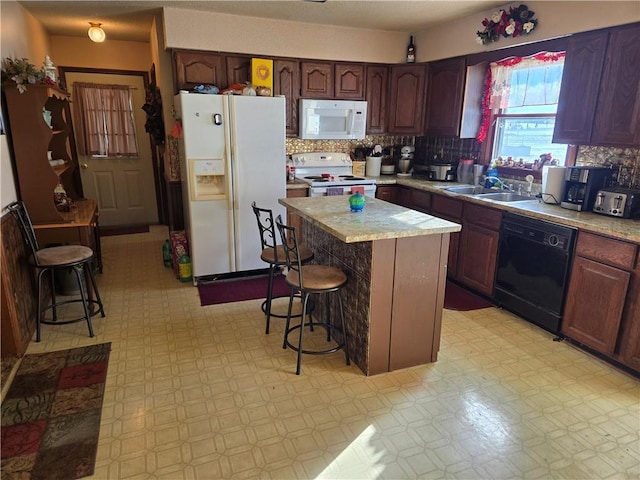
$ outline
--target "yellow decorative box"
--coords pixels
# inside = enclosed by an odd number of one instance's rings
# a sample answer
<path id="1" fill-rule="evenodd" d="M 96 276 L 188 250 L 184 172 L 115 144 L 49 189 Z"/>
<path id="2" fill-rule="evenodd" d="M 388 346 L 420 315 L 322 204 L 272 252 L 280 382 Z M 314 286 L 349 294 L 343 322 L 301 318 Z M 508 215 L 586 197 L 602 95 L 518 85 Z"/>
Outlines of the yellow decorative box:
<path id="1" fill-rule="evenodd" d="M 269 59 L 252 58 L 251 65 L 251 69 L 252 73 L 251 78 L 252 84 L 256 91 L 262 86 L 262 95 L 269 96 L 273 96 L 273 60 Z M 265 89 L 268 89 L 268 95 L 266 95 Z"/>

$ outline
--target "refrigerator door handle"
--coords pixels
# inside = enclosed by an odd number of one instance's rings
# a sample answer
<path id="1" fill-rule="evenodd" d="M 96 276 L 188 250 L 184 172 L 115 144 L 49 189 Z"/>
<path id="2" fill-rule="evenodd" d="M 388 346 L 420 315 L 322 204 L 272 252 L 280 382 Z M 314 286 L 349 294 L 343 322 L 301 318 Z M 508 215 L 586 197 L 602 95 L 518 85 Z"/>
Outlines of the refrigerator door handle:
<path id="1" fill-rule="evenodd" d="M 227 216 L 230 254 L 230 264 L 232 273 L 237 271 L 237 256 L 236 251 L 237 247 L 236 214 L 236 187 L 233 179 L 236 174 L 234 166 L 234 162 L 232 147 L 232 122 L 226 122 L 226 127 L 224 130 L 225 154 L 225 158 L 227 173 L 227 206 L 228 212 Z M 223 111 L 224 115 L 227 119 L 231 119 L 229 96 L 223 100 Z M 216 115 L 221 114 L 214 114 L 214 120 Z"/>
<path id="2" fill-rule="evenodd" d="M 239 260 L 241 253 L 239 222 L 239 210 L 240 210 L 238 185 L 239 179 L 239 166 L 235 151 L 236 139 L 235 121 L 229 121 L 227 129 L 229 133 L 228 137 L 229 139 L 228 151 L 231 162 L 233 185 L 233 227 L 234 231 L 233 240 L 234 257 L 236 264 L 236 270 L 240 269 Z M 230 119 L 235 118 L 234 99 L 229 95 L 229 111 L 226 118 Z"/>

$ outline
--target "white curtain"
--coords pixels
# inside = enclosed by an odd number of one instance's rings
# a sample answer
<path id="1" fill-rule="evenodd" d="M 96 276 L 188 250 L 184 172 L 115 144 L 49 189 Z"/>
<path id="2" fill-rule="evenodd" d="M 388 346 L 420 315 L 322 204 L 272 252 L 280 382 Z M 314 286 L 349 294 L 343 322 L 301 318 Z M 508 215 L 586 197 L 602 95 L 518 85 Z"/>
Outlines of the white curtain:
<path id="1" fill-rule="evenodd" d="M 564 54 L 546 52 L 530 57 L 518 57 L 495 62 L 490 65 L 492 78 L 491 93 L 491 108 L 495 110 L 515 107 L 557 104 L 560 90 L 564 60 Z"/>
<path id="2" fill-rule="evenodd" d="M 78 124 L 76 128 L 78 150 L 81 155 L 95 155 L 112 157 L 117 156 L 138 156 L 135 126 L 133 118 L 132 103 L 130 88 L 124 85 L 104 85 L 85 83 L 74 83 L 74 114 Z"/>

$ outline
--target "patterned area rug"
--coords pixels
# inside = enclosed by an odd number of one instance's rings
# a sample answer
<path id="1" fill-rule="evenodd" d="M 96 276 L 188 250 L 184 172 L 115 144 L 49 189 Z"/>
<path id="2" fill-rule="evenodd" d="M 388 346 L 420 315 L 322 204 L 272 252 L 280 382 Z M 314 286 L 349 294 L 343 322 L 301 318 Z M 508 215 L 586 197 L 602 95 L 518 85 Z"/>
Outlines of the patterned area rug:
<path id="1" fill-rule="evenodd" d="M 2 404 L 1 459 L 2 479 L 75 479 L 91 475 L 94 471 L 105 382 L 111 343 L 96 345 L 55 352 L 25 356 Z"/>

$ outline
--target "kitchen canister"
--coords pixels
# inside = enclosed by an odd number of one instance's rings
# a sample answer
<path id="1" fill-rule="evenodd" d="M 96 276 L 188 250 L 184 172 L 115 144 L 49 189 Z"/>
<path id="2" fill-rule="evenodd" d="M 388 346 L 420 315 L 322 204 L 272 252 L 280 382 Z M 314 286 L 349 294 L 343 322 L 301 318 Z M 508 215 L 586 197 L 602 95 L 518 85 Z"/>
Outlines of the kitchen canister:
<path id="1" fill-rule="evenodd" d="M 367 177 L 376 177 L 380 176 L 381 164 L 382 157 L 378 157 L 366 156 L 366 162 L 365 171 Z"/>
<path id="2" fill-rule="evenodd" d="M 562 197 L 562 193 L 564 185 L 564 178 L 566 167 L 558 166 L 550 166 L 544 165 L 542 171 L 542 183 L 541 198 L 544 203 L 553 204 L 560 204 Z"/>

